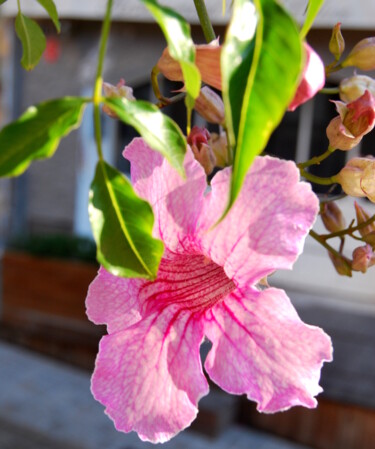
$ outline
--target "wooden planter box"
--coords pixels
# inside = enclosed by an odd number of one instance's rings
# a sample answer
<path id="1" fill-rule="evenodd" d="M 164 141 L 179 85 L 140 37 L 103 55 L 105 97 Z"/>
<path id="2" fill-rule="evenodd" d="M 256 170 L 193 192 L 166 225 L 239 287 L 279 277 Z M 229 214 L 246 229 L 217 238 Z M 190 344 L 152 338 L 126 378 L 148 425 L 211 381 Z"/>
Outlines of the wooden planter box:
<path id="1" fill-rule="evenodd" d="M 92 366 L 93 359 L 97 350 L 97 343 L 104 329 L 96 326 L 89 322 L 85 313 L 85 299 L 89 285 L 96 275 L 97 269 L 96 265 L 75 261 L 35 257 L 26 253 L 14 252 L 5 252 L 2 261 L 2 279 L 1 336 L 8 340 L 18 342 L 32 348 L 82 366 Z"/>

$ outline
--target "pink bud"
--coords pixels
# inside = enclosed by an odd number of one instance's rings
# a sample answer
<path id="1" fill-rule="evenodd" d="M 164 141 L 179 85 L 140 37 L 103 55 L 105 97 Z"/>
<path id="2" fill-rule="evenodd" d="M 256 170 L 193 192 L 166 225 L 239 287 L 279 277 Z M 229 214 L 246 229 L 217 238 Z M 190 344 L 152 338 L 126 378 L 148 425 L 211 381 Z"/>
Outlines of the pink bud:
<path id="1" fill-rule="evenodd" d="M 191 147 L 195 158 L 200 164 L 204 169 L 207 175 L 211 174 L 216 164 L 216 160 L 211 147 L 209 144 L 210 134 L 207 129 L 194 126 L 191 131 L 187 139 L 188 143 Z"/>
<path id="2" fill-rule="evenodd" d="M 293 111 L 300 105 L 304 103 L 314 96 L 325 84 L 325 70 L 323 62 L 317 53 L 306 43 L 304 43 L 306 58 L 306 60 L 300 83 L 298 87 L 294 98 L 288 108 L 289 111 Z"/>
<path id="3" fill-rule="evenodd" d="M 340 209 L 335 202 L 331 201 L 322 204 L 321 209 L 321 216 L 323 223 L 327 230 L 331 232 L 335 232 L 340 231 L 345 228 L 345 220 L 343 215 Z"/>
<path id="4" fill-rule="evenodd" d="M 375 69 L 375 37 L 370 37 L 360 41 L 355 45 L 351 51 L 348 56 L 342 64 L 341 63 L 342 67 L 353 66 L 365 71 Z"/>
<path id="5" fill-rule="evenodd" d="M 195 62 L 201 74 L 202 81 L 211 86 L 221 91 L 221 72 L 220 68 L 221 46 L 219 45 L 217 39 L 209 44 L 199 45 L 195 45 L 196 53 L 196 57 Z M 157 66 L 161 73 L 167 78 L 173 81 L 183 81 L 183 76 L 180 64 L 171 57 L 167 48 L 165 48 L 157 64 Z"/>
<path id="6" fill-rule="evenodd" d="M 339 149 L 345 151 L 350 150 L 359 144 L 362 138 L 363 137 L 355 137 L 349 133 L 348 133 L 342 123 L 341 117 L 338 116 L 331 120 L 326 130 L 326 132 L 329 142 L 329 146 L 333 149 Z"/>
<path id="7" fill-rule="evenodd" d="M 375 202 L 375 159 L 371 157 L 352 158 L 341 171 L 334 177 L 335 181 L 341 184 L 342 188 L 346 194 L 356 197 L 367 197 L 370 201 Z"/>
<path id="8" fill-rule="evenodd" d="M 356 271 L 360 271 L 364 273 L 366 272 L 368 268 L 375 264 L 375 255 L 370 245 L 366 244 L 365 246 L 357 247 L 353 252 L 352 270 Z"/>
<path id="9" fill-rule="evenodd" d="M 353 136 L 357 137 L 362 136 L 370 132 L 375 127 L 375 99 L 367 89 L 364 94 L 356 100 L 346 105 L 347 111 L 343 119 L 343 124 L 350 132 Z"/>
<path id="10" fill-rule="evenodd" d="M 349 103 L 356 100 L 364 94 L 367 89 L 375 98 L 375 80 L 369 76 L 363 75 L 356 75 L 351 77 L 343 79 L 340 83 L 339 90 L 340 88 L 340 98 L 344 103 Z"/>

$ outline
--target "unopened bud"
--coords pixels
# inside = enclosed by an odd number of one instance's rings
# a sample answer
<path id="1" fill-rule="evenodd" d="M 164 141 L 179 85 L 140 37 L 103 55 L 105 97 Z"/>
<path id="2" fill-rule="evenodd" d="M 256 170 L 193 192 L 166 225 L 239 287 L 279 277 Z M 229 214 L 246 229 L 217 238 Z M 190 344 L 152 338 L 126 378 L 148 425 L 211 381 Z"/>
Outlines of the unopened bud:
<path id="1" fill-rule="evenodd" d="M 125 98 L 129 100 L 135 100 L 133 93 L 133 89 L 130 87 L 125 85 L 125 80 L 121 79 L 116 86 L 106 82 L 103 82 L 103 89 L 105 97 L 116 98 Z M 103 105 L 102 109 L 104 113 L 113 118 L 118 118 L 117 114 L 112 111 L 107 105 Z"/>
<path id="2" fill-rule="evenodd" d="M 306 43 L 304 43 L 306 58 L 306 62 L 302 74 L 301 80 L 296 92 L 295 96 L 289 105 L 288 110 L 293 111 L 300 105 L 312 98 L 325 84 L 325 70 L 323 62 L 317 53 Z"/>
<path id="3" fill-rule="evenodd" d="M 331 232 L 335 232 L 343 230 L 346 226 L 344 217 L 340 209 L 335 202 L 331 201 L 322 204 L 321 211 L 321 216 L 323 223 L 327 230 Z"/>
<path id="4" fill-rule="evenodd" d="M 347 104 L 346 107 L 347 111 L 344 117 L 342 117 L 343 124 L 348 131 L 354 136 L 357 137 L 362 136 L 370 132 L 375 127 L 375 99 L 367 89 L 364 94 L 356 100 Z"/>
<path id="5" fill-rule="evenodd" d="M 374 249 L 375 249 L 375 231 L 374 231 L 367 234 L 364 237 L 363 235 L 363 240 L 367 243 Z"/>
<path id="6" fill-rule="evenodd" d="M 331 120 L 326 130 L 326 132 L 329 142 L 329 146 L 333 149 L 337 149 L 341 150 L 346 151 L 350 150 L 358 145 L 362 139 L 362 137 L 355 137 L 349 133 L 348 133 L 342 123 L 341 117 L 338 116 Z"/>
<path id="7" fill-rule="evenodd" d="M 365 210 L 366 209 L 362 208 L 356 201 L 354 203 L 356 214 L 357 221 L 357 225 L 360 225 L 368 220 L 369 220 L 370 216 Z M 358 232 L 363 236 L 365 236 L 373 232 L 375 232 L 375 221 L 373 222 L 367 226 L 359 229 Z"/>
<path id="8" fill-rule="evenodd" d="M 345 48 L 345 42 L 341 32 L 341 23 L 339 22 L 333 27 L 331 38 L 329 44 L 329 50 L 334 57 L 337 62 L 340 58 Z"/>
<path id="9" fill-rule="evenodd" d="M 194 126 L 191 131 L 187 139 L 188 143 L 191 147 L 195 158 L 200 164 L 204 169 L 204 170 L 207 175 L 211 174 L 216 164 L 216 160 L 211 147 L 208 142 L 210 138 L 210 134 L 207 129 Z"/>
<path id="10" fill-rule="evenodd" d="M 352 266 L 353 271 L 360 271 L 364 273 L 366 272 L 368 268 L 375 264 L 375 255 L 372 248 L 369 244 L 365 244 L 367 245 L 356 248 L 353 252 L 352 259 L 353 257 Z"/>
<path id="11" fill-rule="evenodd" d="M 216 39 L 209 44 L 195 46 L 196 52 L 195 64 L 197 65 L 201 75 L 202 81 L 211 86 L 219 90 L 221 90 L 222 85 L 221 80 L 220 59 L 221 55 L 221 47 Z M 157 64 L 157 66 L 161 73 L 168 79 L 174 81 L 183 81 L 183 74 L 179 63 L 171 57 L 168 48 L 165 48 Z"/>
<path id="12" fill-rule="evenodd" d="M 370 37 L 360 41 L 355 45 L 351 51 L 348 56 L 342 64 L 341 63 L 342 67 L 353 66 L 365 71 L 375 69 L 375 37 Z"/>
<path id="13" fill-rule="evenodd" d="M 196 99 L 194 107 L 197 112 L 207 121 L 211 123 L 219 124 L 223 124 L 225 119 L 225 115 L 224 104 L 220 96 L 207 86 L 204 86 L 201 90 L 198 98 Z"/>
<path id="14" fill-rule="evenodd" d="M 215 156 L 216 162 L 216 166 L 223 168 L 230 165 L 231 161 L 230 160 L 230 154 L 228 146 L 226 134 L 224 133 L 219 134 L 215 133 L 211 133 L 211 137 L 209 143 Z"/>
<path id="15" fill-rule="evenodd" d="M 367 89 L 375 98 L 375 80 L 372 78 L 365 75 L 355 75 L 355 76 L 348 78 L 343 79 L 340 83 L 339 90 L 340 99 L 344 102 L 348 103 L 352 102 L 356 100 L 364 94 Z"/>
<path id="16" fill-rule="evenodd" d="M 356 197 L 367 197 L 370 201 L 375 202 L 375 159 L 371 157 L 359 157 L 351 159 L 341 171 L 334 178 L 335 182 L 340 183 L 342 188 L 346 194 Z"/>
<path id="17" fill-rule="evenodd" d="M 337 256 L 329 251 L 328 254 L 338 274 L 344 276 L 352 277 L 351 261 L 344 256 Z"/>

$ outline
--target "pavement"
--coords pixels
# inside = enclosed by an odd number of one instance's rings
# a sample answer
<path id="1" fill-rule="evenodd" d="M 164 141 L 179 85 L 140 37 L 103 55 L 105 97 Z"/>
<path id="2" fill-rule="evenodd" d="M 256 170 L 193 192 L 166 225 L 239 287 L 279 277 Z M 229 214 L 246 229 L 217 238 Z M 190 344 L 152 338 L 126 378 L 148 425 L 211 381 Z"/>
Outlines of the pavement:
<path id="1" fill-rule="evenodd" d="M 150 449 L 156 447 L 149 443 L 141 442 L 135 433 L 125 434 L 116 431 L 112 423 L 104 413 L 102 406 L 94 400 L 90 392 L 90 377 L 88 373 L 9 344 L 0 342 L 0 449 Z M 304 446 L 297 445 L 235 424 L 228 424 L 214 439 L 190 430 L 182 432 L 169 442 L 163 445 L 163 449 L 308 449 Z"/>

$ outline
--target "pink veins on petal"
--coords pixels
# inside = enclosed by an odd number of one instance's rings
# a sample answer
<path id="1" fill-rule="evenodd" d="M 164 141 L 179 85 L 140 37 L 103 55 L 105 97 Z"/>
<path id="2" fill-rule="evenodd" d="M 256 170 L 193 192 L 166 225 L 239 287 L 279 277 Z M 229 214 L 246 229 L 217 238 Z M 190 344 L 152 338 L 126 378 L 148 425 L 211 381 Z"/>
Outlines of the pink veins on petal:
<path id="1" fill-rule="evenodd" d="M 294 163 L 268 157 L 258 157 L 252 166 L 236 203 L 223 221 L 212 228 L 225 208 L 230 184 L 230 169 L 225 169 L 214 176 L 208 194 L 205 172 L 188 151 L 185 161 L 186 180 L 181 179 L 177 172 L 157 153 L 151 150 L 142 139 L 135 139 L 125 150 L 124 154 L 131 162 L 131 175 L 136 192 L 152 204 L 155 216 L 154 235 L 163 240 L 166 248 L 155 281 L 117 278 L 102 268 L 90 287 L 86 301 L 88 317 L 95 323 L 107 325 L 108 335 L 102 338 L 92 381 L 92 391 L 96 399 L 102 403 L 117 429 L 125 432 L 136 431 L 142 440 L 163 443 L 191 424 L 197 415 L 199 399 L 208 393 L 208 385 L 202 367 L 199 350 L 204 337 L 213 344 L 205 363 L 206 372 L 222 389 L 234 394 L 244 394 L 258 403 L 259 411 L 274 412 L 298 405 L 315 408 L 322 363 L 333 359 L 330 338 L 319 328 L 303 324 L 284 291 L 275 288 L 259 289 L 257 285 L 260 279 L 278 269 L 290 269 L 301 252 L 305 238 L 318 213 L 318 202 L 309 185 L 299 181 L 299 173 Z"/>

